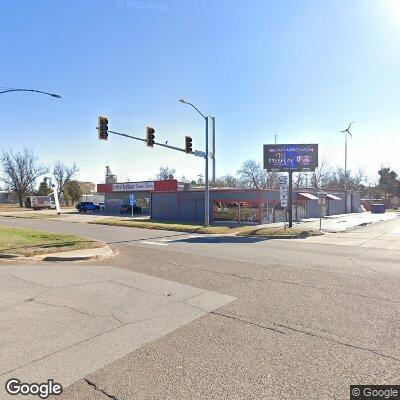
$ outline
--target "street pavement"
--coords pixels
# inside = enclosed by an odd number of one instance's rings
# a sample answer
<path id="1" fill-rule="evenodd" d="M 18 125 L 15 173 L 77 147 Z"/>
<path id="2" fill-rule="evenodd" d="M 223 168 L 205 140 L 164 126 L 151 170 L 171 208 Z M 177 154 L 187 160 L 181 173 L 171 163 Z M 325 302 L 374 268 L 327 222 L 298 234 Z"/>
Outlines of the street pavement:
<path id="1" fill-rule="evenodd" d="M 127 339 L 126 352 L 96 364 L 89 359 L 87 371 L 84 367 L 79 375 L 88 374 L 67 387 L 58 399 L 265 399 L 349 399 L 349 384 L 398 384 L 400 380 L 400 327 L 399 323 L 400 299 L 399 289 L 400 269 L 400 219 L 377 223 L 341 233 L 296 240 L 272 240 L 212 235 L 193 235 L 171 232 L 72 223 L 49 220 L 31 220 L 0 218 L 0 223 L 76 234 L 105 241 L 120 252 L 114 258 L 97 262 L 75 263 L 63 267 L 65 274 L 78 268 L 101 268 L 140 274 L 148 279 L 159 279 L 210 293 L 225 300 L 222 305 L 203 309 L 203 314 L 161 333 L 157 338 L 150 335 L 132 349 L 129 344 L 139 341 L 134 331 Z M 56 298 L 58 306 L 75 306 L 80 311 L 86 311 L 91 297 L 74 294 Z M 24 348 L 15 343 L 9 362 L 15 359 L 16 366 L 28 361 Z M 19 329 L 36 330 L 38 340 L 42 340 L 39 329 L 23 317 Z M 97 360 L 104 352 L 113 353 L 113 345 L 93 348 Z M 106 305 L 107 291 L 100 287 L 96 293 L 96 302 Z M 51 335 L 58 342 L 64 334 L 56 323 Z M 9 312 L 5 321 L 11 326 L 18 326 L 15 317 Z M 19 292 L 22 300 L 34 296 L 23 289 Z M 114 312 L 120 310 L 123 302 L 112 303 Z M 144 314 L 151 304 L 141 303 Z M 0 267 L 10 268 L 10 262 L 1 262 Z M 62 367 L 54 363 L 54 374 Z M 19 266 L 19 271 L 33 267 Z M 36 273 L 30 271 L 30 282 Z M 57 269 L 59 264 L 45 268 Z"/>

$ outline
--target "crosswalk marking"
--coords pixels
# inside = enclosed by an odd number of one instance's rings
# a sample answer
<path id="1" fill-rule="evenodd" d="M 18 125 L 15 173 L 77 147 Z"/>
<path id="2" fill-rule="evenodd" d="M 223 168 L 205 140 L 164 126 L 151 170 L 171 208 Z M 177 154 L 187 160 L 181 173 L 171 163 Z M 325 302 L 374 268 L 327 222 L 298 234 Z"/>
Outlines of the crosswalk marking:
<path id="1" fill-rule="evenodd" d="M 142 241 L 139 243 L 146 244 L 155 245 L 164 246 L 168 246 L 168 244 L 166 243 L 155 242 L 149 241 Z"/>

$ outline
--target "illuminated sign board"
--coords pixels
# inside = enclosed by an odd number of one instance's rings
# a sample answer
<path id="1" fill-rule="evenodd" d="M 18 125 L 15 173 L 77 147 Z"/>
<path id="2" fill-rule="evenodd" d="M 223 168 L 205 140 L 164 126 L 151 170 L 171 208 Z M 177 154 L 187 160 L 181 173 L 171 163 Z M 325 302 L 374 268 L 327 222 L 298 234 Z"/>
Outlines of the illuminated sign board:
<path id="1" fill-rule="evenodd" d="M 264 146 L 264 168 L 268 171 L 286 172 L 313 171 L 318 167 L 318 144 L 269 144 Z"/>

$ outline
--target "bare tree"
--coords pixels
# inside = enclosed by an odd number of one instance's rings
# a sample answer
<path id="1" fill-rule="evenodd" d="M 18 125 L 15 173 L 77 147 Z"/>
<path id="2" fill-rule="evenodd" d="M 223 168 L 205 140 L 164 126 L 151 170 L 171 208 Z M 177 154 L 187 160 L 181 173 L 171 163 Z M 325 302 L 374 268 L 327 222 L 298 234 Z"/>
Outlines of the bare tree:
<path id="1" fill-rule="evenodd" d="M 172 168 L 168 166 L 162 167 L 164 166 L 161 166 L 157 175 L 156 176 L 156 180 L 161 180 L 174 179 L 174 174 L 176 173 L 175 169 Z"/>
<path id="2" fill-rule="evenodd" d="M 55 181 L 57 185 L 58 192 L 62 195 L 66 187 L 79 170 L 79 169 L 75 163 L 71 166 L 69 166 L 58 161 L 54 166 L 53 170 L 53 174 Z"/>
<path id="3" fill-rule="evenodd" d="M 279 186 L 279 174 L 275 172 L 268 172 L 262 168 L 260 163 L 252 159 L 251 159 L 244 162 L 242 166 L 238 171 L 238 184 L 240 187 L 252 189 L 264 189 L 268 188 L 275 189 Z"/>
<path id="4" fill-rule="evenodd" d="M 15 195 L 18 200 L 20 207 L 23 207 L 24 198 L 33 190 L 37 179 L 49 172 L 49 168 L 43 165 L 38 162 L 38 157 L 34 155 L 33 151 L 25 148 L 21 152 L 15 153 L 11 150 L 7 152 L 3 150 L 1 157 L 1 163 L 4 175 L 1 179 L 6 185 L 7 188 Z"/>
<path id="5" fill-rule="evenodd" d="M 329 184 L 330 179 L 331 181 L 332 171 L 331 169 L 325 160 L 322 160 L 319 167 L 311 174 L 311 178 L 310 185 L 311 183 L 311 188 L 317 189 L 326 188 Z"/>
<path id="6" fill-rule="evenodd" d="M 245 188 L 254 189 L 260 189 L 265 187 L 265 172 L 262 168 L 260 163 L 253 159 L 249 159 L 243 163 L 241 168 L 238 170 L 239 180 L 240 186 Z"/>
<path id="7" fill-rule="evenodd" d="M 215 184 L 216 187 L 237 187 L 238 183 L 238 179 L 235 177 L 229 174 L 226 175 L 218 178 L 217 177 Z"/>

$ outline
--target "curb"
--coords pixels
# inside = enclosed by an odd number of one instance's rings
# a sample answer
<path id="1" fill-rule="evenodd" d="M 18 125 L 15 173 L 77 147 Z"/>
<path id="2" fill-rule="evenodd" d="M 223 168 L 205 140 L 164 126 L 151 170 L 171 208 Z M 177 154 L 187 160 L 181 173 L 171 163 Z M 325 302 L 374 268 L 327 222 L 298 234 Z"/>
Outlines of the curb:
<path id="1" fill-rule="evenodd" d="M 297 235 L 256 235 L 236 234 L 237 237 L 242 237 L 272 239 L 303 239 L 316 236 L 320 236 L 324 235 L 324 232 L 318 232 L 313 234 L 309 234 L 301 235 L 303 234 Z"/>
<path id="2" fill-rule="evenodd" d="M 111 247 L 105 244 L 101 247 L 89 249 L 75 250 L 57 253 L 42 254 L 30 257 L 26 257 L 18 255 L 8 254 L 4 254 L 0 256 L 0 260 L 25 261 L 81 261 L 97 259 L 101 259 L 111 257 L 117 254 Z"/>

